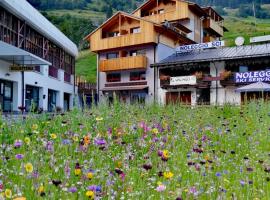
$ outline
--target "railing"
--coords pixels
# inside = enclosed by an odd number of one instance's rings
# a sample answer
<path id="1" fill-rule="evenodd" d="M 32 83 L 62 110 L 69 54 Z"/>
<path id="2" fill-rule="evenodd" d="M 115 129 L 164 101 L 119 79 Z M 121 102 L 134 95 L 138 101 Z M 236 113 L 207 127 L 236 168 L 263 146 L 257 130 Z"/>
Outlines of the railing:
<path id="1" fill-rule="evenodd" d="M 215 38 L 210 36 L 206 36 L 204 37 L 203 38 L 203 42 L 205 43 L 215 41 Z"/>
<path id="2" fill-rule="evenodd" d="M 58 69 L 56 67 L 50 66 L 49 67 L 49 71 L 48 75 L 55 78 L 58 78 Z"/>
<path id="3" fill-rule="evenodd" d="M 118 58 L 113 59 L 101 60 L 99 66 L 99 71 L 102 72 L 106 72 L 123 70 L 138 69 L 146 69 L 147 65 L 147 57 L 142 55 L 138 56 L 134 56 Z"/>
<path id="4" fill-rule="evenodd" d="M 93 93 L 91 92 L 96 93 L 96 89 L 97 87 L 96 83 L 90 83 L 84 80 L 86 79 L 82 78 L 84 77 L 76 76 L 75 80 L 75 84 L 78 88 L 79 93 L 90 93 L 88 94 L 92 93 L 91 94 Z"/>
<path id="5" fill-rule="evenodd" d="M 177 18 L 177 12 L 174 10 L 170 11 L 168 11 L 164 13 L 160 13 L 147 16 L 142 17 L 144 18 L 144 19 L 152 21 L 157 23 L 161 23 L 165 22 L 165 20 L 169 21 L 176 20 Z"/>
<path id="6" fill-rule="evenodd" d="M 64 81 L 68 83 L 72 82 L 71 81 L 71 75 L 65 72 L 64 73 Z"/>
<path id="7" fill-rule="evenodd" d="M 223 27 L 221 26 L 216 22 L 212 19 L 210 18 L 206 19 L 205 19 L 203 23 L 203 28 L 208 29 L 210 29 L 214 31 L 221 36 L 225 35 L 224 34 Z"/>

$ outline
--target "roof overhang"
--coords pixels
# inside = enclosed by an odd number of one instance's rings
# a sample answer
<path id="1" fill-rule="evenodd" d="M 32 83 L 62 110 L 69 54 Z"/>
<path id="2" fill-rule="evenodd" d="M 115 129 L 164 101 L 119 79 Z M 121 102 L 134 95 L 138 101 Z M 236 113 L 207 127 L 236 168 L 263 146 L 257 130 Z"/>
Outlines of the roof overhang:
<path id="1" fill-rule="evenodd" d="M 51 63 L 43 59 L 28 52 L 16 47 L 1 41 L 0 42 L 0 60 L 4 60 L 4 61 L 19 65 L 25 65 L 23 66 L 32 65 L 51 65 Z"/>

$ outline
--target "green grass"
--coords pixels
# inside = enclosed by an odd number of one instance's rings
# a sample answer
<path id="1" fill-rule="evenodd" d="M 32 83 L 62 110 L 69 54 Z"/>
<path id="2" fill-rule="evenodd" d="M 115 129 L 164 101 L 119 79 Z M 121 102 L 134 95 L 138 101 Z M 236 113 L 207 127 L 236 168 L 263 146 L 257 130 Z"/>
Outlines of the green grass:
<path id="1" fill-rule="evenodd" d="M 116 102 L 110 106 L 103 104 L 83 112 L 76 109 L 64 115 L 48 115 L 35 116 L 29 115 L 26 120 L 22 118 L 6 123 L 0 118 L 0 196 L 2 191 L 11 190 L 14 198 L 22 195 L 28 199 L 88 199 L 85 194 L 91 190 L 97 199 L 123 199 L 138 200 L 177 199 L 175 198 L 204 200 L 215 199 L 256 199 L 265 200 L 270 199 L 270 163 L 269 159 L 270 145 L 269 127 L 270 121 L 270 104 L 266 103 L 256 102 L 238 107 L 231 106 L 217 107 L 197 107 L 193 108 L 170 105 L 166 107 L 155 105 L 129 105 Z M 33 171 L 24 169 L 27 163 L 33 166 Z M 87 178 L 89 171 L 93 175 L 92 179 Z M 69 192 L 71 187 L 76 188 L 74 193 Z M 74 169 L 80 169 L 77 176 Z M 22 159 L 17 158 L 18 154 L 22 155 Z"/>
<path id="2" fill-rule="evenodd" d="M 96 72 L 97 74 L 96 67 L 96 63 L 97 63 L 96 59 L 96 54 L 93 53 L 88 50 L 85 50 L 80 52 L 78 57 L 76 61 L 76 74 L 85 78 L 85 80 L 89 82 L 94 83 L 96 82 Z"/>
<path id="3" fill-rule="evenodd" d="M 105 14 L 101 12 L 97 12 L 89 10 L 80 10 L 76 9 L 78 10 L 49 10 L 45 12 L 49 14 L 47 15 L 56 16 L 61 16 L 69 14 L 70 15 L 74 17 L 90 19 L 95 23 L 93 24 L 98 24 L 102 23 L 105 19 Z"/>

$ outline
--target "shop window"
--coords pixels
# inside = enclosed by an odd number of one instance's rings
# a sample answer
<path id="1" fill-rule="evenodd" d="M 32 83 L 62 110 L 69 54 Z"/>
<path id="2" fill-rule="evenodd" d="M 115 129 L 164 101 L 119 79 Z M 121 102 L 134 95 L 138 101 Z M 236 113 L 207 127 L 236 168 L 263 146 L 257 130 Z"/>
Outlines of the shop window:
<path id="1" fill-rule="evenodd" d="M 240 66 L 239 68 L 239 72 L 243 72 L 241 73 L 245 72 L 248 72 L 248 66 Z"/>
<path id="2" fill-rule="evenodd" d="M 135 49 L 134 51 L 130 51 L 130 56 L 137 56 L 137 51 Z"/>
<path id="3" fill-rule="evenodd" d="M 107 59 L 112 59 L 120 57 L 119 56 L 119 54 L 117 53 L 108 53 L 107 55 Z"/>
<path id="4" fill-rule="evenodd" d="M 131 31 L 129 32 L 134 33 L 140 33 L 141 32 L 140 27 L 134 27 L 136 28 L 131 28 Z"/>
<path id="5" fill-rule="evenodd" d="M 107 82 L 121 82 L 121 74 L 119 73 L 109 73 L 111 74 L 107 74 Z"/>
<path id="6" fill-rule="evenodd" d="M 130 81 L 135 81 L 146 80 L 146 75 L 144 71 L 140 71 L 142 72 L 131 72 L 130 75 Z"/>

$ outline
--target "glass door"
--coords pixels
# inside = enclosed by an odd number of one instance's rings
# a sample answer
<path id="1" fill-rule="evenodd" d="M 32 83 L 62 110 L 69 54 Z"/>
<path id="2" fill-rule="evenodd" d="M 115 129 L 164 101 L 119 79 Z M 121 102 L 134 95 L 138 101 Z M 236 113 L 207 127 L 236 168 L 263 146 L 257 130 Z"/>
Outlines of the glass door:
<path id="1" fill-rule="evenodd" d="M 9 81 L 0 80 L 0 102 L 1 110 L 5 112 L 11 112 L 12 110 L 13 94 L 13 83 Z"/>
<path id="2" fill-rule="evenodd" d="M 56 91 L 52 90 L 48 90 L 48 111 L 51 112 L 55 111 L 56 109 L 57 93 Z"/>
<path id="3" fill-rule="evenodd" d="M 25 100 L 26 110 L 27 112 L 32 111 L 37 111 L 39 106 L 39 88 L 37 87 L 27 85 L 26 87 L 26 91 Z"/>

